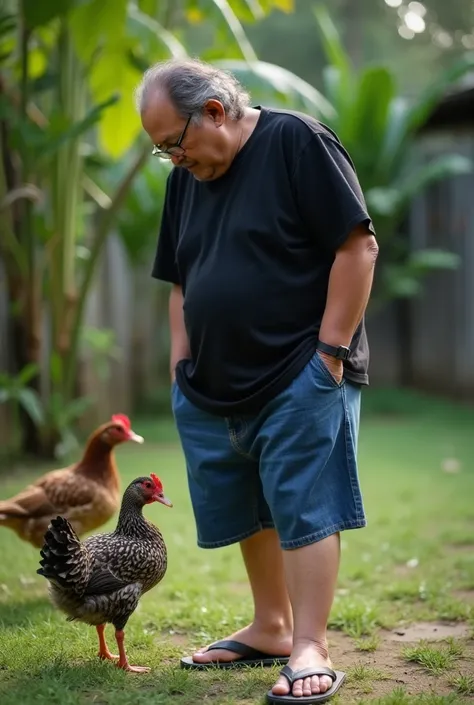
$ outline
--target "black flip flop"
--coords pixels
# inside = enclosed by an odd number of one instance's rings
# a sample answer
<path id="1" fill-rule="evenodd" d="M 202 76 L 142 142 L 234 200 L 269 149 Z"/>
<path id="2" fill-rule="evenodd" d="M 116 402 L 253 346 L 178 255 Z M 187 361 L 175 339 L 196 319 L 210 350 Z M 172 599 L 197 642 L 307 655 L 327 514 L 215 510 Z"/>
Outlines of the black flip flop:
<path id="1" fill-rule="evenodd" d="M 313 676 L 329 676 L 333 681 L 333 685 L 324 693 L 313 694 L 310 696 L 303 696 L 297 697 L 290 694 L 284 695 L 275 695 L 272 691 L 268 691 L 267 696 L 267 701 L 275 705 L 294 705 L 294 703 L 300 703 L 300 705 L 311 705 L 315 703 L 325 702 L 334 696 L 341 686 L 345 678 L 345 673 L 325 667 L 313 668 L 308 668 L 297 671 L 293 671 L 289 666 L 285 665 L 280 673 L 288 680 L 290 687 L 298 680 Z"/>
<path id="2" fill-rule="evenodd" d="M 213 643 L 209 646 L 207 651 L 222 649 L 238 653 L 241 657 L 230 662 L 216 661 L 205 663 L 194 662 L 191 656 L 181 658 L 181 668 L 195 669 L 200 670 L 215 668 L 225 669 L 254 666 L 260 666 L 267 667 L 283 665 L 288 663 L 289 657 L 271 655 L 257 650 L 247 645 L 237 641 L 229 640 L 224 640 Z"/>

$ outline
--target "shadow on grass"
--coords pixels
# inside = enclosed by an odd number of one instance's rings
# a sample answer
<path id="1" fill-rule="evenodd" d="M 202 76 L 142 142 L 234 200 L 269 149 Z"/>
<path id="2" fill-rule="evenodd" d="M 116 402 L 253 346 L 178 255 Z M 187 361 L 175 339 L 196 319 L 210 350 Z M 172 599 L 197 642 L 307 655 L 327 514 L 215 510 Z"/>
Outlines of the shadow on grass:
<path id="1" fill-rule="evenodd" d="M 0 677 L 0 698 L 2 705 L 11 705 L 47 702 L 52 705 L 84 705 L 92 702 L 97 705 L 171 705 L 178 702 L 182 705 L 193 705 L 201 699 L 220 705 L 234 703 L 254 705 L 264 702 L 264 696 L 276 674 L 267 669 L 254 669 L 231 673 L 216 670 L 200 673 L 187 671 L 176 667 L 153 668 L 150 674 L 140 675 L 124 673 L 109 663 L 100 662 L 77 664 L 66 663 L 63 658 L 57 657 L 51 665 L 41 667 L 26 673 L 11 675 L 4 671 Z"/>
<path id="2" fill-rule="evenodd" d="M 19 628 L 28 627 L 40 620 L 49 620 L 51 616 L 51 604 L 46 596 L 23 600 L 17 602 L 10 600 L 7 602 L 0 602 L 0 629 L 9 629 L 17 627 Z"/>

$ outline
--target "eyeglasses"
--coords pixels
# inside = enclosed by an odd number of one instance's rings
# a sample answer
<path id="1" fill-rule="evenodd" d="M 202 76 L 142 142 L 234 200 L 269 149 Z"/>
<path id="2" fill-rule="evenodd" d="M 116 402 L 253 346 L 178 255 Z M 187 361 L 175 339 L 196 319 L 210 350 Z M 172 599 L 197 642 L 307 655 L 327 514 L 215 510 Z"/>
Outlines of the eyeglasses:
<path id="1" fill-rule="evenodd" d="M 176 143 L 172 145 L 165 149 L 161 149 L 158 145 L 154 145 L 153 148 L 152 155 L 157 156 L 163 159 L 170 159 L 174 156 L 181 156 L 184 154 L 185 150 L 181 145 L 192 117 L 192 115 L 190 115 L 180 136 Z"/>

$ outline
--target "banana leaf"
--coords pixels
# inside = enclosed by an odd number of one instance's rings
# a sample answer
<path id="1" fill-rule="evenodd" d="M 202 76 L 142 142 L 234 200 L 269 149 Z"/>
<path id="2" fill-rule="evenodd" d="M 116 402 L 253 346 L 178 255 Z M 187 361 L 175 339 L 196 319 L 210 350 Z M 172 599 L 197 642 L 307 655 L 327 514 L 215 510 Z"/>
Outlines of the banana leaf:
<path id="1" fill-rule="evenodd" d="M 258 102 L 296 108 L 308 111 L 319 116 L 322 121 L 330 121 L 335 117 L 336 113 L 330 102 L 314 87 L 288 70 L 274 64 L 262 61 L 248 62 L 241 60 L 224 59 L 213 62 L 216 66 L 231 71 L 242 83 L 251 94 L 254 102 Z"/>

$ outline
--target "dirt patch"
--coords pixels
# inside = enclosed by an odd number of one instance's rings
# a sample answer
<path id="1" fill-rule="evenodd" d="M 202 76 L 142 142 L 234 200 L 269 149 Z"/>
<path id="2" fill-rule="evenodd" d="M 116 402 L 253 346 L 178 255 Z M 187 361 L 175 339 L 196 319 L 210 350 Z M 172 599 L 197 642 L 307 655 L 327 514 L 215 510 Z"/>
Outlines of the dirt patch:
<path id="1" fill-rule="evenodd" d="M 159 631 L 159 638 L 155 641 L 160 642 L 167 642 L 171 643 L 175 646 L 185 650 L 189 648 L 189 638 L 187 634 L 173 631 Z"/>
<path id="2" fill-rule="evenodd" d="M 337 632 L 330 632 L 329 639 L 332 659 L 335 666 L 348 673 L 347 683 L 344 687 L 346 693 L 343 702 L 349 704 L 363 698 L 369 701 L 389 694 L 397 687 L 402 688 L 407 695 L 433 694 L 440 695 L 448 695 L 455 692 L 448 682 L 449 675 L 448 671 L 438 677 L 431 674 L 420 666 L 407 662 L 401 654 L 405 645 L 392 638 L 392 633 L 380 633 L 381 642 L 376 651 L 372 653 L 358 652 L 352 639 Z M 419 624 L 403 630 L 415 642 L 428 637 L 430 629 L 432 634 L 437 634 L 436 639 L 441 639 L 451 635 L 460 636 L 460 625 L 449 626 L 450 634 L 447 633 L 447 625 L 425 625 Z M 474 641 L 466 641 L 462 643 L 465 648 L 464 657 L 457 662 L 454 672 L 472 673 L 474 669 Z M 408 639 L 398 637 L 398 640 L 408 642 Z M 360 677 L 366 672 L 366 677 Z M 465 701 L 460 697 L 460 703 Z"/>
<path id="3" fill-rule="evenodd" d="M 457 554 L 464 555 L 462 554 L 474 555 L 474 544 L 470 543 L 467 544 L 463 543 L 452 543 L 448 544 L 444 547 L 446 553 L 451 554 Z"/>
<path id="4" fill-rule="evenodd" d="M 405 578 L 413 576 L 416 572 L 418 565 L 409 561 L 407 564 L 399 564 L 393 567 L 393 573 L 396 577 L 401 578 Z"/>
<path id="5" fill-rule="evenodd" d="M 434 623 L 421 623 L 413 624 L 407 627 L 397 628 L 388 633 L 386 637 L 389 641 L 408 642 L 416 642 L 422 640 L 442 640 L 448 638 L 466 638 L 470 636 L 470 630 L 468 626 L 460 623 Z"/>
<path id="6" fill-rule="evenodd" d="M 470 603 L 474 603 L 474 589 L 470 589 L 468 590 L 458 590 L 453 592 L 454 597 L 460 601 L 470 604 Z"/>
<path id="7" fill-rule="evenodd" d="M 380 642 L 376 650 L 370 653 L 357 650 L 357 642 L 339 631 L 330 630 L 328 637 L 331 656 L 335 667 L 346 672 L 347 676 L 341 701 L 345 705 L 354 705 L 362 700 L 367 703 L 390 694 L 397 688 L 401 688 L 407 696 L 426 695 L 449 695 L 456 692 L 448 680 L 453 673 L 473 674 L 474 670 L 474 640 L 463 638 L 470 633 L 468 627 L 458 624 L 434 623 L 430 624 L 420 623 L 390 631 L 379 631 Z M 417 643 L 423 639 L 439 641 L 448 637 L 462 638 L 463 656 L 456 661 L 452 672 L 447 670 L 436 676 L 417 664 L 407 662 L 403 656 L 403 650 L 408 643 Z M 232 692 L 233 685 L 227 679 L 242 677 L 237 673 L 224 677 L 220 673 L 213 684 L 211 675 L 208 693 L 222 696 Z M 160 632 L 161 642 L 174 644 L 182 654 L 189 654 L 189 638 L 183 633 Z M 270 687 L 274 677 L 268 673 L 262 688 Z M 257 703 L 256 699 L 239 699 L 239 703 Z M 176 665 L 176 656 L 167 660 L 168 665 Z M 473 701 L 458 696 L 458 704 Z"/>

